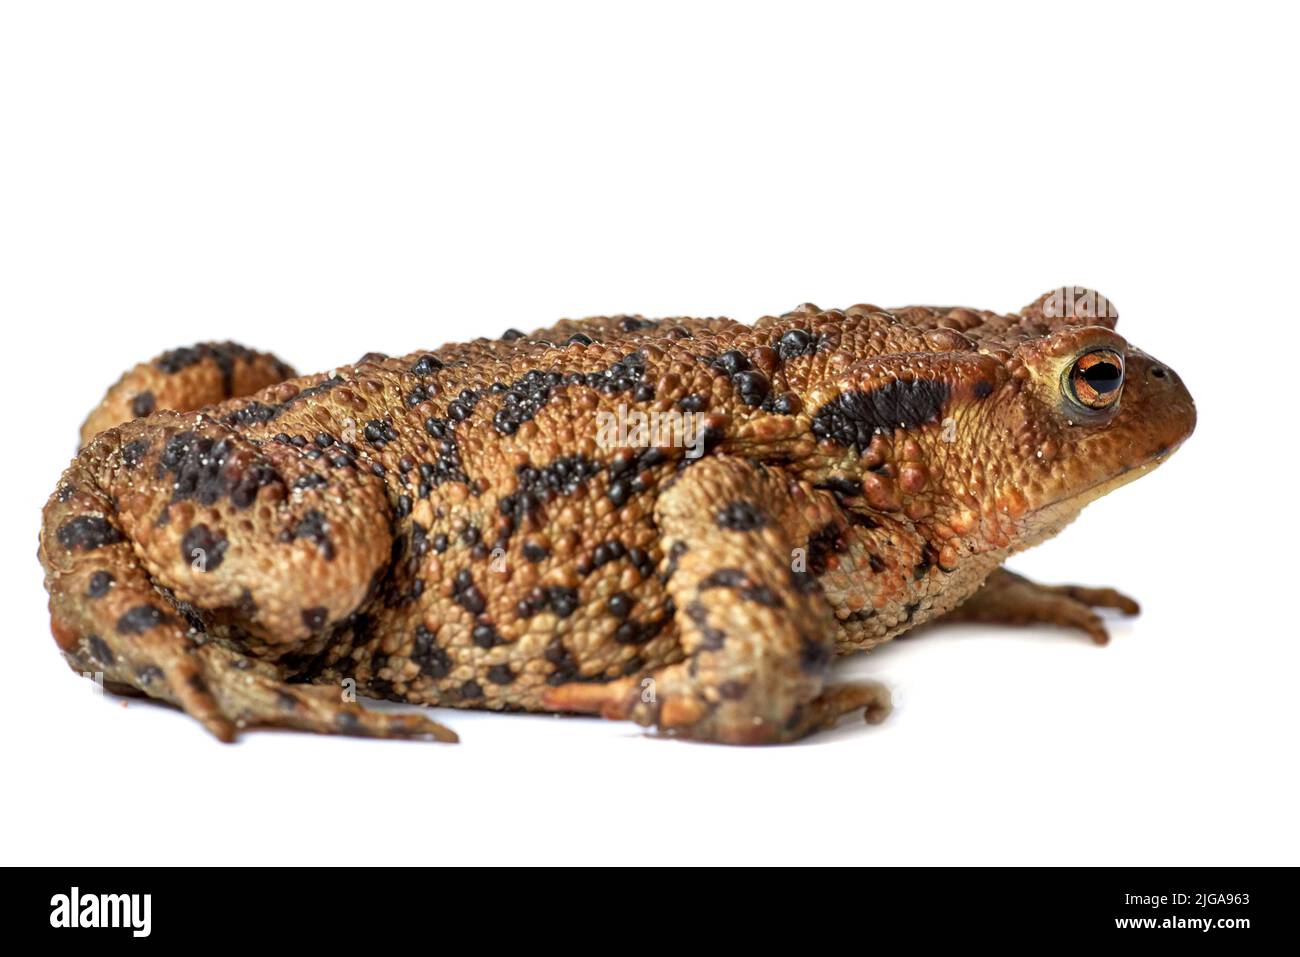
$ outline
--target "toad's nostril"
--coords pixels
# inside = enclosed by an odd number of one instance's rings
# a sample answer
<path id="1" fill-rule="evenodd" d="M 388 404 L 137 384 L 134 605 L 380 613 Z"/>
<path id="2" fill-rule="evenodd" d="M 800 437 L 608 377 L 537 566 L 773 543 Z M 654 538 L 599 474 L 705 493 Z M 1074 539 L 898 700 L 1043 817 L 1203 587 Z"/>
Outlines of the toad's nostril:
<path id="1" fill-rule="evenodd" d="M 1161 379 L 1165 378 L 1166 374 L 1165 369 L 1158 367 L 1153 368 L 1151 373 L 1154 378 Z"/>

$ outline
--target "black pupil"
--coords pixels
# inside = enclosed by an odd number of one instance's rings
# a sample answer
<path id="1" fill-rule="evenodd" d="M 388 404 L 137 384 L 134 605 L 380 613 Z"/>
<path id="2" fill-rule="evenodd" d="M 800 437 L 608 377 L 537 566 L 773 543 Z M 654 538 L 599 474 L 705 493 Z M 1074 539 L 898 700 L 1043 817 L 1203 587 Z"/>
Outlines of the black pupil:
<path id="1" fill-rule="evenodd" d="M 1105 361 L 1099 361 L 1083 371 L 1083 375 L 1088 384 L 1097 392 L 1103 394 L 1111 392 L 1118 388 L 1121 382 L 1121 369 L 1116 364 Z"/>

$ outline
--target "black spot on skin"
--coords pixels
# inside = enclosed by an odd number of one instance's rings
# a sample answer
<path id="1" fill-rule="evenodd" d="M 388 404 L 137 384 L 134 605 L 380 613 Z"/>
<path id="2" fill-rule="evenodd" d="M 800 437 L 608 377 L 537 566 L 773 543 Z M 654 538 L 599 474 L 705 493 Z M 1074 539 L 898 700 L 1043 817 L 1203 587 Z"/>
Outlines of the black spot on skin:
<path id="1" fill-rule="evenodd" d="M 57 501 L 66 503 L 75 493 L 75 486 L 69 483 L 60 486 L 57 491 Z"/>
<path id="2" fill-rule="evenodd" d="M 791 584 L 798 593 L 803 594 L 807 594 L 815 592 L 820 589 L 820 585 L 814 574 L 805 571 L 801 572 L 791 571 Z"/>
<path id="3" fill-rule="evenodd" d="M 699 651 L 714 651 L 718 650 L 727 643 L 727 633 L 721 628 L 700 628 L 699 633 Z"/>
<path id="4" fill-rule="evenodd" d="M 616 540 L 611 540 L 599 544 L 592 553 L 592 569 L 597 569 L 611 562 L 627 556 L 627 549 L 622 543 Z"/>
<path id="5" fill-rule="evenodd" d="M 727 680 L 718 685 L 718 692 L 721 697 L 726 700 L 738 700 L 744 697 L 748 690 L 748 685 L 743 682 L 732 680 Z"/>
<path id="6" fill-rule="evenodd" d="M 700 411 L 707 406 L 707 397 L 701 394 L 696 393 L 685 396 L 676 402 L 677 407 L 684 412 L 695 413 Z"/>
<path id="7" fill-rule="evenodd" d="M 430 544 L 427 534 L 427 529 L 417 521 L 411 522 L 411 554 L 416 558 L 422 557 L 428 551 Z M 414 571 L 416 567 L 413 563 L 412 570 Z"/>
<path id="8" fill-rule="evenodd" d="M 438 442 L 435 462 L 421 464 L 421 478 L 436 485 L 452 482 L 469 483 L 469 478 L 463 470 L 455 435 L 453 422 L 435 417 L 427 417 L 424 423 L 425 431 Z"/>
<path id="9" fill-rule="evenodd" d="M 148 450 L 149 444 L 147 440 L 141 439 L 137 439 L 122 447 L 122 457 L 123 465 L 127 468 L 136 468 Z"/>
<path id="10" fill-rule="evenodd" d="M 411 372 L 417 376 L 422 377 L 426 377 L 443 368 L 444 364 L 435 356 L 426 354 L 420 357 L 411 367 Z"/>
<path id="11" fill-rule="evenodd" d="M 91 635 L 87 637 L 87 644 L 91 654 L 97 661 L 106 666 L 112 666 L 116 660 L 114 655 L 111 649 L 105 641 L 97 635 Z"/>
<path id="12" fill-rule="evenodd" d="M 750 531 L 764 527 L 767 523 L 765 517 L 754 503 L 742 500 L 738 500 L 729 503 L 719 510 L 716 516 L 716 523 L 719 527 L 733 531 Z"/>
<path id="13" fill-rule="evenodd" d="M 745 587 L 748 583 L 748 578 L 744 571 L 738 568 L 729 567 L 716 570 L 701 580 L 697 586 L 700 591 L 721 587 L 732 588 Z"/>
<path id="14" fill-rule="evenodd" d="M 992 383 L 987 381 L 981 380 L 974 385 L 973 394 L 976 399 L 981 400 L 986 398 L 992 394 L 994 387 Z"/>
<path id="15" fill-rule="evenodd" d="M 904 607 L 905 617 L 905 621 L 909 622 L 912 621 L 916 613 L 920 607 L 920 602 L 908 604 Z"/>
<path id="16" fill-rule="evenodd" d="M 618 592 L 611 596 L 606 602 L 606 606 L 611 615 L 620 619 L 626 619 L 634 603 L 634 599 L 624 592 Z"/>
<path id="17" fill-rule="evenodd" d="M 82 515 L 65 521 L 57 530 L 57 539 L 62 546 L 70 551 L 91 551 L 104 546 L 118 543 L 124 540 L 120 532 L 102 516 Z"/>
<path id="18" fill-rule="evenodd" d="M 415 627 L 412 650 L 410 658 L 419 667 L 422 674 L 437 678 L 445 677 L 451 669 L 452 663 L 446 652 L 436 644 L 436 635 L 423 625 Z"/>
<path id="19" fill-rule="evenodd" d="M 488 649 L 504 642 L 491 623 L 480 623 L 473 628 L 471 637 L 475 645 L 481 648 Z"/>
<path id="20" fill-rule="evenodd" d="M 832 555 L 842 554 L 847 551 L 848 545 L 843 536 L 843 529 L 833 521 L 821 529 L 810 538 L 807 550 L 808 569 L 816 576 L 821 576 L 827 571 Z"/>
<path id="21" fill-rule="evenodd" d="M 513 341 L 524 338 L 525 334 L 517 329 L 513 328 L 509 328 L 499 337 L 504 341 Z"/>
<path id="22" fill-rule="evenodd" d="M 405 403 L 408 408 L 414 408 L 431 399 L 437 394 L 437 388 L 431 383 L 419 383 L 408 393 L 405 399 Z"/>
<path id="23" fill-rule="evenodd" d="M 309 472 L 299 477 L 295 482 L 293 486 L 295 490 L 311 490 L 328 486 L 328 479 L 319 473 L 315 472 Z"/>
<path id="24" fill-rule="evenodd" d="M 205 359 L 211 359 L 217 366 L 221 374 L 224 394 L 230 396 L 233 390 L 233 376 L 235 363 L 239 361 L 252 362 L 257 358 L 251 350 L 230 342 L 205 343 L 166 352 L 155 361 L 155 365 L 165 373 L 174 374 Z"/>
<path id="25" fill-rule="evenodd" d="M 796 396 L 791 393 L 783 393 L 770 402 L 770 411 L 782 415 L 791 415 L 796 413 L 801 407 L 800 401 Z"/>
<path id="26" fill-rule="evenodd" d="M 852 511 L 848 511 L 847 514 L 850 524 L 870 530 L 878 529 L 880 526 L 878 521 L 873 517 L 869 515 Z"/>
<path id="27" fill-rule="evenodd" d="M 138 669 L 136 673 L 138 681 L 143 685 L 148 685 L 155 681 L 162 679 L 163 673 L 160 668 L 150 665 Z"/>
<path id="28" fill-rule="evenodd" d="M 377 449 L 383 449 L 390 443 L 398 440 L 399 434 L 392 424 L 391 419 L 387 418 L 368 420 L 362 430 L 362 434 L 366 441 Z"/>
<path id="29" fill-rule="evenodd" d="M 743 599 L 768 607 L 776 608 L 783 607 L 783 603 L 774 590 L 765 585 L 751 583 L 748 577 L 742 570 L 734 568 L 724 568 L 715 571 L 699 582 L 698 591 L 721 587 L 735 588 Z"/>
<path id="30" fill-rule="evenodd" d="M 132 399 L 131 408 L 132 414 L 137 418 L 149 415 L 156 409 L 156 401 L 154 393 L 147 391 L 138 394 Z"/>
<path id="31" fill-rule="evenodd" d="M 627 558 L 638 572 L 642 579 L 649 578 L 654 570 L 655 564 L 650 554 L 640 548 L 634 547 L 627 550 Z"/>
<path id="32" fill-rule="evenodd" d="M 570 617 L 579 605 L 579 600 L 577 590 L 571 587 L 559 586 L 553 586 L 545 589 L 548 604 L 551 610 L 560 618 Z"/>
<path id="33" fill-rule="evenodd" d="M 329 524 L 323 513 L 316 510 L 310 510 L 306 514 L 293 529 L 292 539 L 305 539 L 316 545 L 327 562 L 333 560 L 336 554 L 335 548 L 328 535 Z"/>
<path id="34" fill-rule="evenodd" d="M 384 677 L 380 674 L 388 665 L 388 656 L 383 654 L 376 654 L 370 661 L 371 676 L 366 682 L 367 691 L 371 696 L 379 698 L 390 698 L 393 694 L 394 686 L 392 681 Z"/>
<path id="35" fill-rule="evenodd" d="M 116 628 L 119 634 L 128 635 L 142 634 L 169 620 L 168 616 L 152 605 L 140 605 L 131 609 L 121 616 L 116 624 Z"/>
<path id="36" fill-rule="evenodd" d="M 773 342 L 782 361 L 815 353 L 820 343 L 819 339 L 803 329 L 796 328 L 786 331 Z"/>
<path id="37" fill-rule="evenodd" d="M 706 425 L 702 431 L 701 435 L 703 442 L 703 448 L 705 453 L 709 453 L 713 451 L 725 440 L 726 436 L 725 431 L 719 427 Z M 699 461 L 699 458 L 691 460 L 683 460 L 689 462 Z"/>
<path id="38" fill-rule="evenodd" d="M 224 417 L 223 421 L 226 425 L 234 427 L 261 424 L 272 421 L 283 411 L 283 406 L 265 404 L 255 400 L 247 403 Z"/>
<path id="39" fill-rule="evenodd" d="M 770 383 L 767 377 L 758 371 L 744 371 L 735 375 L 732 379 L 733 385 L 740 399 L 744 404 L 752 407 L 761 406 L 767 398 L 770 392 Z"/>
<path id="40" fill-rule="evenodd" d="M 480 590 L 474 583 L 469 569 L 462 569 L 457 575 L 453 583 L 453 599 L 464 608 L 472 614 L 478 614 L 483 611 L 486 606 L 486 601 Z"/>
<path id="41" fill-rule="evenodd" d="M 814 487 L 819 489 L 832 491 L 836 496 L 852 498 L 862 496 L 862 483 L 858 480 L 839 476 L 832 476 L 818 483 Z"/>
<path id="42" fill-rule="evenodd" d="M 304 625 L 312 632 L 318 632 L 325 626 L 328 616 L 328 610 L 324 607 L 319 606 L 310 608 L 302 609 L 301 616 Z"/>
<path id="43" fill-rule="evenodd" d="M 507 517 L 510 529 L 519 528 L 538 511 L 558 496 L 570 496 L 583 489 L 587 481 L 601 471 L 601 464 L 579 455 L 558 458 L 549 464 L 540 468 L 529 465 L 521 465 L 516 468 L 517 487 L 514 492 L 502 497 L 498 507 L 501 514 Z"/>
<path id="44" fill-rule="evenodd" d="M 460 697 L 465 700 L 471 700 L 483 697 L 483 691 L 480 685 L 472 679 L 465 682 L 460 686 L 459 691 Z"/>
<path id="45" fill-rule="evenodd" d="M 493 417 L 493 427 L 502 435 L 513 435 L 523 423 L 531 420 L 549 402 L 554 388 L 562 383 L 564 377 L 558 372 L 547 373 L 535 369 L 508 385 L 502 396 L 502 404 Z"/>
<path id="46" fill-rule="evenodd" d="M 457 398 L 450 403 L 447 408 L 447 417 L 455 422 L 462 422 L 471 415 L 477 403 L 479 395 L 471 390 L 466 389 L 461 392 Z"/>
<path id="47" fill-rule="evenodd" d="M 769 608 L 781 608 L 784 604 L 775 591 L 764 585 L 751 585 L 740 589 L 739 593 L 744 599 Z"/>
<path id="48" fill-rule="evenodd" d="M 561 637 L 555 636 L 544 650 L 543 656 L 546 661 L 554 666 L 554 670 L 547 678 L 547 685 L 552 686 L 557 686 L 581 679 L 578 662 L 563 644 Z"/>
<path id="49" fill-rule="evenodd" d="M 708 609 L 702 602 L 692 601 L 686 608 L 687 617 L 698 627 L 700 634 L 700 642 L 697 650 L 704 651 L 713 651 L 721 649 L 725 645 L 726 636 L 725 632 L 708 624 Z"/>
<path id="50" fill-rule="evenodd" d="M 488 679 L 493 683 L 499 685 L 506 685 L 511 683 L 515 678 L 515 674 L 508 664 L 498 664 L 492 666 L 488 672 Z"/>
<path id="51" fill-rule="evenodd" d="M 211 572 L 221 565 L 229 543 L 225 536 L 212 530 L 205 524 L 200 523 L 190 528 L 181 539 L 181 558 L 198 572 Z"/>
<path id="52" fill-rule="evenodd" d="M 914 566 L 913 573 L 913 580 L 918 581 L 925 577 L 930 568 L 938 565 L 938 554 L 932 545 L 927 544 L 923 547 L 920 561 Z"/>
<path id="53" fill-rule="evenodd" d="M 851 391 L 842 394 L 816 411 L 812 421 L 812 432 L 820 439 L 862 451 L 869 447 L 873 435 L 901 428 L 911 428 L 937 421 L 949 396 L 949 387 L 945 382 L 927 379 L 904 380 L 895 379 L 869 391 Z"/>
<path id="54" fill-rule="evenodd" d="M 321 395 L 347 384 L 348 380 L 339 375 L 335 375 L 316 384 L 302 389 L 294 396 L 279 405 L 281 411 L 293 405 Z"/>
<path id="55" fill-rule="evenodd" d="M 486 606 L 485 599 L 479 589 L 475 586 L 471 585 L 468 589 L 458 594 L 456 599 L 459 604 L 472 614 L 476 614 L 481 613 Z"/>
<path id="56" fill-rule="evenodd" d="M 629 483 L 621 479 L 611 482 L 607 491 L 607 495 L 611 502 L 617 507 L 621 507 L 627 502 L 630 492 Z"/>
<path id="57" fill-rule="evenodd" d="M 226 465 L 235 450 L 229 438 L 215 443 L 211 438 L 201 437 L 191 430 L 178 434 L 168 441 L 158 463 L 158 478 L 170 472 L 173 478 L 173 501 L 193 499 L 204 505 L 212 505 L 227 494 L 236 508 L 246 508 L 252 505 L 260 488 L 273 483 L 284 483 L 274 468 L 263 462 L 255 462 L 227 470 Z"/>
<path id="58" fill-rule="evenodd" d="M 886 563 L 876 554 L 870 553 L 868 557 L 869 566 L 872 572 L 878 574 L 884 571 L 887 567 Z"/>
<path id="59" fill-rule="evenodd" d="M 740 372 L 751 369 L 748 357 L 743 353 L 737 350 L 728 350 L 720 355 L 711 363 L 713 367 L 721 370 L 729 376 L 733 376 Z"/>
<path id="60" fill-rule="evenodd" d="M 524 545 L 522 551 L 526 560 L 533 563 L 538 563 L 549 557 L 549 551 L 541 545 L 529 542 Z"/>
<path id="61" fill-rule="evenodd" d="M 815 674 L 823 674 L 829 669 L 833 656 L 833 651 L 826 643 L 814 641 L 804 636 L 801 641 L 800 656 L 800 666 L 806 673 Z"/>
<path id="62" fill-rule="evenodd" d="M 557 388 L 583 386 L 608 395 L 631 392 L 636 401 L 645 402 L 654 399 L 654 387 L 644 380 L 646 375 L 645 356 L 642 352 L 633 352 L 623 357 L 602 372 L 574 372 L 566 375 L 558 371 L 533 370 L 508 385 L 503 383 L 502 405 L 493 418 L 494 428 L 502 434 L 513 435 L 522 423 L 529 421 L 548 403 Z"/>
<path id="63" fill-rule="evenodd" d="M 115 581 L 114 576 L 106 571 L 100 570 L 93 573 L 89 581 L 86 595 L 90 598 L 99 598 L 104 596 Z"/>
<path id="64" fill-rule="evenodd" d="M 660 576 L 661 581 L 666 585 L 676 572 L 678 568 L 681 556 L 685 554 L 688 550 L 687 544 L 683 541 L 674 541 L 669 550 L 668 556 L 668 560 Z"/>
<path id="65" fill-rule="evenodd" d="M 667 625 L 673 613 L 673 606 L 669 603 L 660 616 L 652 620 L 643 622 L 633 621 L 624 621 L 616 629 L 613 636 L 613 640 L 620 645 L 632 645 L 643 644 L 651 640 Z"/>

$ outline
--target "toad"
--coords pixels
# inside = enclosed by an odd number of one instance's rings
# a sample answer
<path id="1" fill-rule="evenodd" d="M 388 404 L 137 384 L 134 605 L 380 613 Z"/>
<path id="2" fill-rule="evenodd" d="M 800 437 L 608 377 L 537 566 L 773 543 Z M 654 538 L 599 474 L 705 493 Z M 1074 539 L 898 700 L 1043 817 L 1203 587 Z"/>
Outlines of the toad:
<path id="1" fill-rule="evenodd" d="M 875 722 L 889 710 L 888 692 L 877 683 L 832 681 L 834 657 L 869 649 L 932 620 L 1057 624 L 1107 642 L 1101 608 L 1135 614 L 1136 603 L 1111 588 L 1038 585 L 1002 567 L 1008 557 L 1057 533 L 1089 503 L 1161 465 L 1194 430 L 1195 405 L 1177 374 L 1116 334 L 1114 308 L 1098 293 L 1067 286 L 1012 314 L 948 307 L 822 309 L 808 305 L 746 325 L 729 319 L 596 317 L 394 357 L 374 353 L 323 374 L 300 376 L 276 357 L 224 342 L 170 351 L 125 373 L 82 427 L 82 446 L 45 507 L 40 542 L 55 641 L 70 666 L 115 690 L 175 704 L 224 742 L 255 726 L 368 736 L 456 738 L 426 715 L 363 708 L 356 696 L 464 708 L 601 714 L 686 738 L 738 744 L 794 741 L 856 710 Z"/>

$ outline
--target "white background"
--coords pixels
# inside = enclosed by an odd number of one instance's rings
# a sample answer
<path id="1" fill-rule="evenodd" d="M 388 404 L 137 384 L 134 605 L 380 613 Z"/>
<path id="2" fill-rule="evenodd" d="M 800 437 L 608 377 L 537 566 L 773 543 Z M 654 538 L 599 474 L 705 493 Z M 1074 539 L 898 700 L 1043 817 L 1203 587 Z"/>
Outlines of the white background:
<path id="1" fill-rule="evenodd" d="M 0 21 L 0 308 L 6 343 L 4 489 L 3 783 L 0 860 L 29 863 L 447 863 L 556 862 L 1210 864 L 1298 863 L 1296 763 L 1298 648 L 1294 619 L 1296 318 L 1295 25 L 1278 5 L 974 5 L 676 4 L 647 4 L 183 4 L 6 4 Z M 930 302 L 1012 310 L 1064 283 L 1095 286 L 1118 305 L 1121 332 L 1180 371 L 1199 403 L 1199 432 L 1165 468 L 1092 507 L 1073 528 L 1015 564 L 1038 579 L 1119 585 L 1146 608 L 1105 650 L 1054 629 L 937 628 L 843 665 L 842 674 L 880 677 L 894 689 L 897 713 L 879 729 L 852 720 L 799 746 L 745 750 L 651 739 L 627 724 L 438 711 L 463 737 L 459 747 L 260 733 L 223 747 L 175 711 L 98 696 L 55 653 L 35 551 L 39 510 L 73 451 L 79 422 L 123 368 L 172 346 L 225 337 L 275 351 L 304 371 L 578 315 L 617 311 L 755 317 L 795 306 Z"/>

